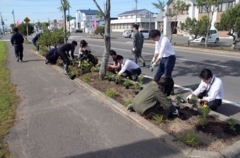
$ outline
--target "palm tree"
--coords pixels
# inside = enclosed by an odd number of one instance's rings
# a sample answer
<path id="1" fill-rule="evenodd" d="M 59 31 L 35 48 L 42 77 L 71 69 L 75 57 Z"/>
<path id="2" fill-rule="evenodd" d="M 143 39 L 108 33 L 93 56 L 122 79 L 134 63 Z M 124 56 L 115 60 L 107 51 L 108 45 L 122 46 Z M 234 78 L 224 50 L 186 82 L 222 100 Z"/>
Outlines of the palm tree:
<path id="1" fill-rule="evenodd" d="M 66 15 L 66 11 L 69 10 L 70 6 L 69 1 L 67 0 L 60 0 L 61 4 L 60 8 L 59 6 L 60 11 L 62 11 L 64 16 L 64 43 L 67 43 L 68 38 L 67 35 L 67 29 L 66 22 L 67 16 Z"/>

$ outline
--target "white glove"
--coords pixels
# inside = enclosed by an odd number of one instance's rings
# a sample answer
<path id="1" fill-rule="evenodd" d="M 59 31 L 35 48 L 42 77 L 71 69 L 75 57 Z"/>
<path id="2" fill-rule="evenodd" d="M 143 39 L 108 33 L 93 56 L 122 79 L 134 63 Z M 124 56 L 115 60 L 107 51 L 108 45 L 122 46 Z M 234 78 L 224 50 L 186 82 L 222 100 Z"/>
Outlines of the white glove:
<path id="1" fill-rule="evenodd" d="M 133 53 L 136 49 L 134 48 L 132 48 Z"/>
<path id="2" fill-rule="evenodd" d="M 151 63 L 150 69 L 152 72 L 156 64 L 155 61 L 152 65 Z"/>
<path id="3" fill-rule="evenodd" d="M 191 99 L 192 98 L 192 94 L 190 94 L 186 99 L 187 101 Z"/>

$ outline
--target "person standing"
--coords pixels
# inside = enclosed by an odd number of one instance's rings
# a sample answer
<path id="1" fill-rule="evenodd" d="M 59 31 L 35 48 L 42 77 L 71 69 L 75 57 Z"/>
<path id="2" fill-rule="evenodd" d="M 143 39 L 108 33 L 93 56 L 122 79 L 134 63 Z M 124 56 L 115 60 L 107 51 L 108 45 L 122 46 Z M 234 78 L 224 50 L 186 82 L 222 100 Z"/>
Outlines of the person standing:
<path id="1" fill-rule="evenodd" d="M 170 77 L 172 76 L 172 72 L 174 68 L 176 60 L 175 52 L 169 40 L 166 36 L 161 36 L 161 34 L 159 30 L 151 30 L 149 36 L 154 42 L 155 40 L 155 53 L 153 59 L 151 63 L 150 70 L 151 68 L 152 72 L 157 63 L 160 63 L 157 71 L 154 77 L 154 81 L 158 83 L 160 79 L 162 76 L 163 75 Z"/>
<path id="2" fill-rule="evenodd" d="M 133 47 L 132 51 L 134 55 L 135 61 L 137 64 L 139 59 L 143 64 L 143 67 L 147 66 L 146 65 L 144 60 L 142 56 L 142 50 L 144 41 L 144 37 L 142 33 L 138 30 L 139 28 L 140 27 L 136 24 L 134 24 L 132 28 L 133 28 L 134 33 L 133 34 Z"/>
<path id="3" fill-rule="evenodd" d="M 76 41 L 72 41 L 72 43 L 70 43 L 62 44 L 59 48 L 58 46 L 57 52 L 63 61 L 64 66 L 64 70 L 65 74 L 69 76 L 70 78 L 71 76 L 69 72 L 68 68 L 70 64 L 70 58 L 69 60 L 70 54 L 69 56 L 69 51 L 71 51 L 71 57 L 73 61 L 75 57 L 74 56 L 75 47 L 77 46 L 77 42 Z"/>
<path id="4" fill-rule="evenodd" d="M 36 47 L 36 54 L 40 53 L 39 52 L 39 45 L 37 43 L 38 39 L 39 40 L 41 33 L 40 31 L 39 34 L 38 32 L 32 40 L 33 45 Z"/>
<path id="5" fill-rule="evenodd" d="M 17 59 L 17 62 L 22 62 L 23 60 L 23 47 L 24 39 L 22 35 L 18 32 L 18 28 L 16 27 L 14 27 L 13 32 L 14 30 L 14 34 L 11 36 L 11 40 L 10 40 L 12 45 L 14 46 L 15 51 L 15 55 Z"/>

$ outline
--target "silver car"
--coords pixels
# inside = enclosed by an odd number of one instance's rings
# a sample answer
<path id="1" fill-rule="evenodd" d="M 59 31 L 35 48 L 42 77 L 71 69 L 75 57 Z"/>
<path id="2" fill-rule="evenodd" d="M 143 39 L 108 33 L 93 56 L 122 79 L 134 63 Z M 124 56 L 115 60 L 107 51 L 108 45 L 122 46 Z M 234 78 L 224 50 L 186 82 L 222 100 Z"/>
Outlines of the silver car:
<path id="1" fill-rule="evenodd" d="M 133 30 L 124 30 L 123 34 L 121 35 L 126 38 L 131 38 Z"/>

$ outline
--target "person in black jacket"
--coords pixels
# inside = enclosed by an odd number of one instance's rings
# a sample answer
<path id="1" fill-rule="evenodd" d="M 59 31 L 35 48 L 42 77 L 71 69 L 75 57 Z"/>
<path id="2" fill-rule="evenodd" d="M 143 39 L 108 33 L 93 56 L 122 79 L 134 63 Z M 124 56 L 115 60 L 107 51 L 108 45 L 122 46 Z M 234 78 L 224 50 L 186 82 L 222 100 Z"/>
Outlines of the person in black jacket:
<path id="1" fill-rule="evenodd" d="M 94 66 L 98 64 L 96 59 L 91 53 L 89 50 L 86 50 L 82 51 L 83 56 L 80 58 L 81 63 L 83 60 L 87 60 Z"/>
<path id="2" fill-rule="evenodd" d="M 54 65 L 55 65 L 59 56 L 58 51 L 57 53 L 57 48 L 54 48 L 52 49 L 47 52 L 45 58 L 46 56 L 45 64 L 51 63 L 49 64 Z"/>
<path id="3" fill-rule="evenodd" d="M 58 46 L 57 52 L 63 61 L 65 74 L 69 76 L 70 76 L 68 69 L 68 68 L 70 64 L 70 59 L 69 61 L 70 54 L 69 56 L 69 51 L 71 51 L 71 57 L 73 61 L 75 57 L 74 56 L 75 47 L 77 46 L 77 42 L 76 41 L 72 41 L 72 43 L 70 43 L 62 44 L 59 48 Z"/>
<path id="4" fill-rule="evenodd" d="M 17 58 L 17 62 L 20 62 L 18 61 L 22 62 L 23 58 L 23 47 L 24 39 L 22 35 L 18 32 L 18 28 L 16 27 L 15 26 L 13 30 L 14 32 L 14 33 L 11 38 L 11 40 L 10 40 L 12 45 L 14 46 L 16 58 Z"/>

